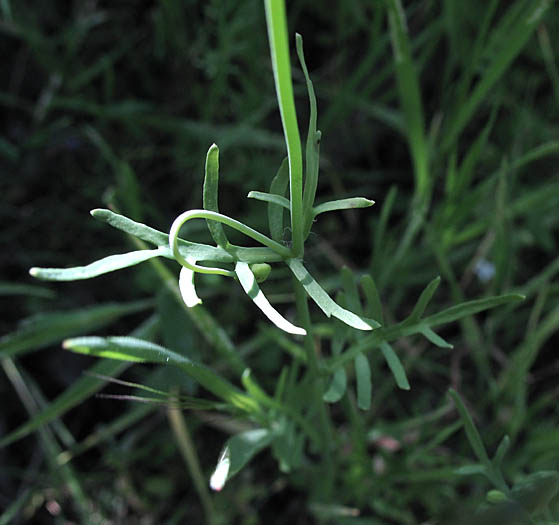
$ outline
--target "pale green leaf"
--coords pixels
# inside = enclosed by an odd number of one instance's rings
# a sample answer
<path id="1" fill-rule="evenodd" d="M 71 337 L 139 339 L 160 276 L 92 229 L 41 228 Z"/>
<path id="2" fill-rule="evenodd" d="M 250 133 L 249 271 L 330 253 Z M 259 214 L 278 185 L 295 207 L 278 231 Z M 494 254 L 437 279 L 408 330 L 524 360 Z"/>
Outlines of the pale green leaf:
<path id="1" fill-rule="evenodd" d="M 362 208 L 372 206 L 375 202 L 369 199 L 361 197 L 355 197 L 353 198 L 349 198 L 331 201 L 318 205 L 313 208 L 313 216 L 315 217 L 320 214 L 325 212 L 349 209 Z"/>
<path id="2" fill-rule="evenodd" d="M 372 389 L 371 372 L 369 362 L 367 358 L 364 354 L 360 353 L 356 357 L 354 361 L 356 378 L 357 392 L 357 403 L 359 408 L 363 410 L 369 410 L 371 405 Z"/>
<path id="3" fill-rule="evenodd" d="M 212 144 L 207 153 L 205 167 L 205 177 L 203 187 L 203 209 L 219 213 L 218 198 L 219 174 L 219 150 L 216 144 Z M 211 220 L 207 220 L 207 225 L 211 235 L 218 246 L 224 249 L 229 243 L 223 228 L 222 224 Z"/>
<path id="4" fill-rule="evenodd" d="M 346 372 L 344 367 L 342 366 L 335 371 L 332 376 L 331 382 L 329 387 L 323 395 L 323 400 L 330 403 L 334 403 L 339 401 L 342 398 L 346 391 L 347 385 L 347 377 Z"/>

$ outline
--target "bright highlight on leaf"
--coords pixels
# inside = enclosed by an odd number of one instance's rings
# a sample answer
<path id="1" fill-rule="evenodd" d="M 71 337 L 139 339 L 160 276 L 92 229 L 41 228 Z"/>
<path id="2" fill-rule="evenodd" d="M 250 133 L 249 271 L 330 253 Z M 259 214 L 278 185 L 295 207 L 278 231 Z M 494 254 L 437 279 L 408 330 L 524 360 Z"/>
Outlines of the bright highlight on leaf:
<path id="1" fill-rule="evenodd" d="M 194 276 L 195 272 L 186 267 L 182 267 L 179 276 L 179 287 L 181 295 L 187 307 L 193 307 L 197 305 L 202 303 L 201 299 L 197 296 L 194 284 Z M 187 258 L 194 264 L 197 261 L 191 258 Z"/>
<path id="2" fill-rule="evenodd" d="M 296 326 L 289 322 L 274 309 L 258 286 L 256 279 L 247 263 L 237 262 L 235 268 L 235 272 L 244 290 L 247 294 L 266 316 L 273 323 L 279 328 L 284 331 L 296 335 L 306 335 L 306 331 L 302 328 Z"/>
<path id="3" fill-rule="evenodd" d="M 225 484 L 229 472 L 230 466 L 230 450 L 227 445 L 223 450 L 221 454 L 216 467 L 210 479 L 210 489 L 217 491 L 221 491 Z"/>

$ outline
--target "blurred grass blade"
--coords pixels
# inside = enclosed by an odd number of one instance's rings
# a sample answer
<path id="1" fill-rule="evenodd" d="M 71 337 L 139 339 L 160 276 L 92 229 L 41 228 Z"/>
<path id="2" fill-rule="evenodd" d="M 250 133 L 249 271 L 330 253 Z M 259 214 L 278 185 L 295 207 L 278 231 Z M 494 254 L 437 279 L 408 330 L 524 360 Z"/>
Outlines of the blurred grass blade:
<path id="1" fill-rule="evenodd" d="M 246 197 L 274 204 L 283 208 L 289 210 L 289 200 L 282 196 L 271 193 L 262 192 L 256 191 L 250 191 Z"/>
<path id="2" fill-rule="evenodd" d="M 386 361 L 393 375 L 397 385 L 400 389 L 407 390 L 411 388 L 403 366 L 399 358 L 388 342 L 384 341 L 380 345 L 381 350 Z"/>
<path id="3" fill-rule="evenodd" d="M 373 320 L 363 318 L 343 308 L 333 301 L 325 291 L 312 277 L 300 261 L 295 259 L 290 259 L 285 261 L 297 279 L 303 286 L 307 293 L 320 308 L 328 317 L 333 316 L 339 319 L 350 326 L 360 330 L 371 330 L 380 326 L 379 323 Z"/>
<path id="4" fill-rule="evenodd" d="M 394 53 L 396 78 L 400 101 L 406 121 L 407 136 L 414 168 L 415 184 L 415 194 L 423 199 L 427 197 L 430 189 L 428 158 L 428 149 L 424 132 L 424 116 L 419 81 L 415 65 L 413 61 L 404 10 L 400 0 L 388 0 L 387 5 L 392 44 Z"/>
<path id="5" fill-rule="evenodd" d="M 503 459 L 510 446 L 511 441 L 508 435 L 505 435 L 501 441 L 497 449 L 494 457 L 493 462 L 496 468 L 500 468 Z"/>
<path id="6" fill-rule="evenodd" d="M 219 491 L 224 487 L 225 483 L 241 470 L 255 455 L 265 448 L 270 445 L 273 436 L 268 429 L 254 429 L 236 435 L 228 439 L 220 455 L 218 462 L 210 480 L 210 486 L 214 491 Z"/>
<path id="7" fill-rule="evenodd" d="M 315 217 L 320 214 L 325 212 L 349 209 L 362 208 L 373 206 L 372 205 L 376 202 L 363 197 L 353 197 L 355 198 L 350 198 L 331 201 L 321 204 L 313 208 L 312 212 L 312 216 Z"/>
<path id="8" fill-rule="evenodd" d="M 452 322 L 459 319 L 469 316 L 494 307 L 513 302 L 524 300 L 524 296 L 520 294 L 505 294 L 503 295 L 469 301 L 449 308 L 423 319 L 423 323 L 429 326 L 435 326 Z"/>
<path id="9" fill-rule="evenodd" d="M 345 369 L 342 365 L 333 373 L 330 385 L 326 391 L 323 395 L 323 400 L 329 403 L 334 403 L 339 401 L 344 395 L 346 391 L 347 385 L 347 377 Z"/>
<path id="10" fill-rule="evenodd" d="M 30 275 L 38 279 L 50 281 L 73 281 L 93 278 L 104 274 L 136 265 L 163 254 L 162 250 L 158 248 L 153 250 L 141 250 L 130 252 L 123 254 L 112 255 L 94 262 L 88 265 L 84 266 L 69 268 L 42 268 L 34 267 L 29 270 Z"/>
<path id="11" fill-rule="evenodd" d="M 210 369 L 202 365 L 159 345 L 134 337 L 98 337 L 93 336 L 68 339 L 62 344 L 64 348 L 78 353 L 130 362 L 143 363 L 154 363 L 175 366 L 182 370 L 210 392 L 229 403 L 233 406 L 247 412 L 253 412 L 258 410 L 257 403 L 237 388 Z"/>
<path id="12" fill-rule="evenodd" d="M 282 207 L 270 202 L 268 205 L 268 219 L 270 234 L 275 241 L 280 242 L 283 240 L 284 228 L 283 224 L 284 212 Z M 271 183 L 269 193 L 284 198 L 289 182 L 289 166 L 288 159 L 284 158 L 276 174 Z M 288 199 L 285 199 L 289 209 L 289 203 Z"/>
<path id="13" fill-rule="evenodd" d="M 219 149 L 215 143 L 210 146 L 207 153 L 205 167 L 205 177 L 203 187 L 203 209 L 219 213 L 218 200 L 219 176 Z M 218 246 L 225 249 L 229 243 L 223 228 L 222 224 L 215 221 L 207 220 L 206 222 L 211 235 Z"/>
<path id="14" fill-rule="evenodd" d="M 369 362 L 366 356 L 362 353 L 357 355 L 354 361 L 356 378 L 357 392 L 357 403 L 359 408 L 363 410 L 369 410 L 371 405 L 372 389 L 371 372 Z"/>
<path id="15" fill-rule="evenodd" d="M 52 290 L 45 287 L 20 283 L 0 282 L 0 296 L 15 296 L 19 295 L 26 296 L 30 296 L 48 299 L 56 298 L 56 293 Z"/>
<path id="16" fill-rule="evenodd" d="M 501 25 L 508 25 L 508 27 L 497 27 L 492 32 L 497 42 L 494 41 L 484 47 L 491 50 L 490 62 L 484 69 L 484 75 L 463 103 L 458 104 L 456 113 L 448 117 L 449 126 L 441 145 L 441 150 L 446 151 L 456 143 L 457 138 L 472 118 L 475 112 L 493 86 L 505 72 L 513 61 L 520 53 L 554 2 L 550 0 L 522 0 L 509 7 L 510 11 L 519 11 L 519 7 L 522 8 L 514 21 L 508 20 L 507 13 L 503 16 Z"/>
<path id="17" fill-rule="evenodd" d="M 452 398 L 462 420 L 467 437 L 474 452 L 482 465 L 487 469 L 492 467 L 491 462 L 488 456 L 480 434 L 476 427 L 470 414 L 466 408 L 459 395 L 454 389 L 449 389 L 449 394 Z"/>
<path id="18" fill-rule="evenodd" d="M 186 267 L 182 266 L 180 271 L 179 278 L 179 287 L 182 298 L 186 306 L 190 308 L 202 303 L 202 300 L 197 296 L 194 283 L 194 276 L 195 272 Z M 187 261 L 195 265 L 197 261 L 191 257 L 187 257 Z"/>
<path id="19" fill-rule="evenodd" d="M 19 355 L 23 353 L 40 349 L 69 337 L 105 326 L 125 315 L 133 314 L 151 308 L 154 303 L 150 300 L 121 304 L 110 304 L 73 310 L 69 312 L 56 312 L 34 316 L 24 320 L 16 331 L 0 338 L 0 358 Z"/>
<path id="20" fill-rule="evenodd" d="M 41 426 L 54 420 L 63 417 L 67 412 L 87 399 L 100 390 L 110 378 L 118 376 L 131 365 L 127 363 L 110 360 L 100 360 L 92 366 L 76 381 L 52 401 L 39 413 L 0 440 L 0 448 L 8 445 L 26 436 Z M 152 316 L 132 332 L 136 336 L 149 339 L 153 338 L 159 327 L 159 320 L 156 316 Z"/>
<path id="21" fill-rule="evenodd" d="M 260 309 L 272 323 L 285 332 L 296 335 L 306 335 L 306 331 L 302 328 L 296 326 L 289 322 L 274 309 L 258 286 L 256 279 L 248 264 L 241 262 L 237 262 L 235 268 L 235 272 L 245 292 Z"/>
<path id="22" fill-rule="evenodd" d="M 440 348 L 452 349 L 454 346 L 446 341 L 432 330 L 427 327 L 423 327 L 418 331 L 423 335 L 432 343 Z"/>

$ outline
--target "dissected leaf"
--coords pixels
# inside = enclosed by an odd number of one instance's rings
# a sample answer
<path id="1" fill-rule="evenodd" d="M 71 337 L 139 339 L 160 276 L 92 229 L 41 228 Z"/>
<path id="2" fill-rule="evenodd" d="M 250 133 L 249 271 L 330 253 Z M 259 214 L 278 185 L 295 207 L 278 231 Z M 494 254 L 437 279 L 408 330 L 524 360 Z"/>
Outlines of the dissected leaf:
<path id="1" fill-rule="evenodd" d="M 347 377 L 346 372 L 343 366 L 334 371 L 330 385 L 326 392 L 323 395 L 323 400 L 330 403 L 334 403 L 339 401 L 345 393 L 347 386 Z"/>
<path id="2" fill-rule="evenodd" d="M 269 202 L 267 211 L 270 234 L 275 241 L 280 242 L 283 240 L 283 223 L 284 211 L 281 206 L 271 202 Z M 287 189 L 289 181 L 289 165 L 288 160 L 286 157 L 282 162 L 277 172 L 270 185 L 270 194 L 284 198 L 285 193 Z M 286 198 L 288 210 L 290 206 L 289 202 Z"/>
<path id="3" fill-rule="evenodd" d="M 372 389 L 371 372 L 369 362 L 366 356 L 361 353 L 357 355 L 354 361 L 357 387 L 357 403 L 359 408 L 363 410 L 369 410 L 371 405 Z"/>
<path id="4" fill-rule="evenodd" d="M 202 300 L 197 296 L 194 283 L 194 276 L 195 272 L 188 268 L 183 266 L 180 271 L 179 278 L 179 287 L 182 298 L 187 307 L 192 307 L 202 303 Z M 192 258 L 187 258 L 187 260 L 193 264 L 196 264 L 196 260 Z"/>
<path id="5" fill-rule="evenodd" d="M 399 358 L 387 341 L 383 341 L 380 345 L 381 350 L 386 361 L 393 375 L 398 387 L 405 390 L 410 390 L 410 385 L 406 375 L 405 370 Z"/>
<path id="6" fill-rule="evenodd" d="M 166 250 L 158 249 L 152 250 L 140 250 L 122 254 L 112 255 L 94 262 L 89 265 L 69 268 L 42 268 L 34 267 L 29 270 L 30 275 L 38 279 L 50 281 L 71 281 L 88 279 L 111 272 L 139 264 L 155 257 L 162 256 Z"/>
<path id="7" fill-rule="evenodd" d="M 432 343 L 437 346 L 441 348 L 445 348 L 452 349 L 454 346 L 446 341 L 432 330 L 427 327 L 421 327 L 419 331 L 424 336 Z"/>
<path id="8" fill-rule="evenodd" d="M 380 324 L 374 320 L 363 318 L 343 308 L 333 301 L 323 288 L 315 281 L 307 270 L 303 265 L 300 260 L 294 259 L 290 259 L 285 262 L 289 267 L 295 276 L 303 286 L 307 293 L 328 317 L 333 316 L 339 319 L 350 326 L 360 330 L 371 330 L 380 326 Z"/>
<path id="9" fill-rule="evenodd" d="M 371 206 L 376 202 L 362 197 L 355 197 L 353 198 L 349 198 L 331 201 L 318 205 L 313 208 L 313 216 L 315 217 L 320 214 L 331 211 L 345 210 L 346 209 L 363 208 Z"/>
<path id="10" fill-rule="evenodd" d="M 289 322 L 274 309 L 258 286 L 256 279 L 247 263 L 237 262 L 235 268 L 235 272 L 245 292 L 260 309 L 272 323 L 285 332 L 297 335 L 306 335 L 306 331 L 302 328 L 296 326 Z"/>
<path id="11" fill-rule="evenodd" d="M 219 213 L 218 200 L 219 174 L 219 150 L 215 142 L 209 149 L 207 153 L 205 167 L 205 177 L 203 187 L 203 206 L 205 210 L 213 211 Z M 223 228 L 222 224 L 207 219 L 207 225 L 211 235 L 218 246 L 225 249 L 229 243 Z"/>

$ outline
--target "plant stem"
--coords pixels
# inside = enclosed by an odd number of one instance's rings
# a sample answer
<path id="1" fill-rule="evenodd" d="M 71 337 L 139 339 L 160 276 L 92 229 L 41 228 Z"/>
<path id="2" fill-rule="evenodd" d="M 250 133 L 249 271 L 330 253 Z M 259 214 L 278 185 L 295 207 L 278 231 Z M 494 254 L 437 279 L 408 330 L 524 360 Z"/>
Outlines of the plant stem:
<path id="1" fill-rule="evenodd" d="M 315 350 L 312 324 L 310 318 L 307 299 L 307 295 L 301 283 L 293 276 L 296 299 L 296 304 L 298 315 L 299 324 L 305 329 L 307 333 L 304 339 L 304 345 L 307 356 L 308 376 L 309 374 L 313 387 L 313 400 L 314 408 L 318 411 L 319 419 L 321 442 L 321 449 L 324 471 L 324 477 L 322 481 L 321 494 L 323 501 L 328 501 L 333 489 L 335 473 L 335 465 L 333 459 L 331 439 L 335 436 L 334 429 L 326 406 L 322 398 L 323 392 L 323 379 L 321 375 L 318 358 Z"/>
<path id="2" fill-rule="evenodd" d="M 289 166 L 290 194 L 290 207 L 293 256 L 298 257 L 303 256 L 304 244 L 303 225 L 304 227 L 302 189 L 302 151 L 294 101 L 289 53 L 287 25 L 284 0 L 265 0 L 265 7 L 270 49 L 277 96 L 287 149 Z"/>

